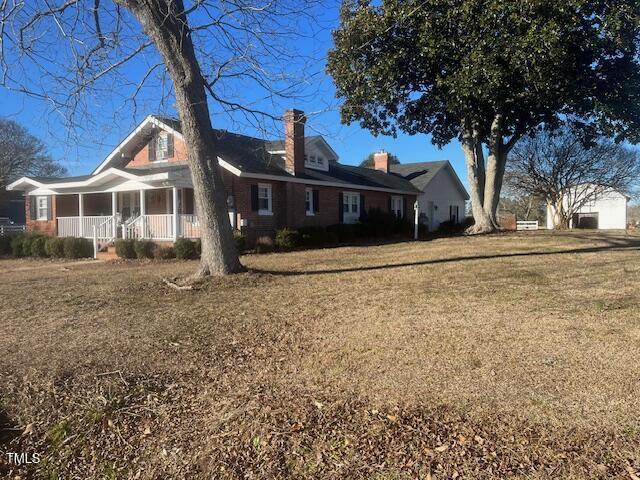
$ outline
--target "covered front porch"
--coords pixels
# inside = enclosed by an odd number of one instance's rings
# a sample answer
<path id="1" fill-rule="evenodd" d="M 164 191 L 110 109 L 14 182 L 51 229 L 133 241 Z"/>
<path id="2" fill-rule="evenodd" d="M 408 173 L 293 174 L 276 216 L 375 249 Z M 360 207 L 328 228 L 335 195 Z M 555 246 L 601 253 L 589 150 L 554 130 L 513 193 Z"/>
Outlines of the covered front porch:
<path id="1" fill-rule="evenodd" d="M 200 228 L 194 205 L 193 190 L 189 188 L 171 187 L 167 188 L 143 189 L 135 191 L 119 191 L 95 193 L 60 194 L 55 196 L 56 208 L 56 234 L 61 237 L 73 237 L 95 238 L 104 241 L 118 238 L 131 239 L 150 239 L 164 241 L 174 241 L 178 238 L 200 238 Z"/>

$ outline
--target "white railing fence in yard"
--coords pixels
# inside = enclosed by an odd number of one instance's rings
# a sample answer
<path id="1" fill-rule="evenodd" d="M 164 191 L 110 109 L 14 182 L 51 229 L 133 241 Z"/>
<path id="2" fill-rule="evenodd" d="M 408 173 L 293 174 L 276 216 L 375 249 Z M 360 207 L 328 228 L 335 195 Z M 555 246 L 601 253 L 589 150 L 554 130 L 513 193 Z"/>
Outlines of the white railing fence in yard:
<path id="1" fill-rule="evenodd" d="M 516 229 L 519 231 L 529 231 L 538 230 L 539 228 L 539 222 L 537 221 L 517 221 L 516 224 Z"/>
<path id="2" fill-rule="evenodd" d="M 4 236 L 9 235 L 16 233 L 21 233 L 26 231 L 26 225 L 19 225 L 14 224 L 10 225 L 0 225 L 0 236 Z"/>

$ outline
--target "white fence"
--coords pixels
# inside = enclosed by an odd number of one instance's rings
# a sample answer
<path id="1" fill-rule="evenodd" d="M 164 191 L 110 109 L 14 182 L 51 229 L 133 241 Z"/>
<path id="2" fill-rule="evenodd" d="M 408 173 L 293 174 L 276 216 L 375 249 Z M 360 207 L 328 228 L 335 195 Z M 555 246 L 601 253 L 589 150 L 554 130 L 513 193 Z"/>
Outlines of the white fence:
<path id="1" fill-rule="evenodd" d="M 0 237 L 3 236 L 9 235 L 15 233 L 21 233 L 26 231 L 26 226 L 24 225 L 20 225 L 12 224 L 10 225 L 0 225 Z"/>
<path id="2" fill-rule="evenodd" d="M 516 224 L 516 229 L 519 231 L 529 231 L 538 230 L 539 228 L 539 222 L 537 221 L 517 221 Z"/>

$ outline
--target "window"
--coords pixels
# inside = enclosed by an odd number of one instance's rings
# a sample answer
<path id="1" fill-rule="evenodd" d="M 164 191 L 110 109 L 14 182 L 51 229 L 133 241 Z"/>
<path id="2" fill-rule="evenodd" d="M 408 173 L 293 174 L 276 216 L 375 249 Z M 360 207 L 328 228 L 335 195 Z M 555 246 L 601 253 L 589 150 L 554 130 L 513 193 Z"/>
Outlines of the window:
<path id="1" fill-rule="evenodd" d="M 258 213 L 261 215 L 272 215 L 272 188 L 271 184 L 258 184 Z"/>
<path id="2" fill-rule="evenodd" d="M 149 151 L 150 161 L 159 161 L 166 160 L 173 157 L 173 135 L 165 131 L 160 131 L 155 136 L 150 145 L 150 153 Z"/>
<path id="3" fill-rule="evenodd" d="M 305 191 L 305 207 L 306 215 L 309 216 L 313 216 L 314 214 L 314 199 L 313 190 L 310 188 L 306 188 Z"/>
<path id="4" fill-rule="evenodd" d="M 48 198 L 45 196 L 37 196 L 36 199 L 36 220 L 48 220 Z"/>
<path id="5" fill-rule="evenodd" d="M 391 199 L 391 213 L 393 213 L 397 218 L 401 218 L 404 216 L 403 201 L 403 197 L 401 196 L 392 196 Z"/>
<path id="6" fill-rule="evenodd" d="M 343 192 L 343 223 L 355 223 L 359 220 L 360 214 L 360 194 L 352 192 Z"/>

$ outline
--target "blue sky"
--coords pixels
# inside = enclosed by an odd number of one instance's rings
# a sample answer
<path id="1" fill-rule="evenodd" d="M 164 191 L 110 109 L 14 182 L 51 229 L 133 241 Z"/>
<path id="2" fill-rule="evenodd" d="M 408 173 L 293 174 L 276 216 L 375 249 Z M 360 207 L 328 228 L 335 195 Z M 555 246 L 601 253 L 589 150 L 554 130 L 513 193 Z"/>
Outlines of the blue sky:
<path id="1" fill-rule="evenodd" d="M 53 156 L 61 161 L 72 174 L 87 174 L 149 113 L 175 114 L 170 107 L 160 107 L 158 99 L 163 95 L 159 80 L 151 83 L 141 91 L 137 109 L 126 101 L 131 84 L 142 79 L 147 66 L 157 60 L 157 54 L 151 53 L 140 60 L 126 65 L 117 78 L 108 78 L 109 94 L 87 95 L 83 100 L 87 114 L 83 121 L 72 129 L 66 128 L 59 113 L 53 112 L 46 102 L 0 88 L 0 116 L 7 117 L 21 123 L 34 135 L 44 141 Z M 400 135 L 396 138 L 382 136 L 375 137 L 357 125 L 345 126 L 340 124 L 339 101 L 335 96 L 331 79 L 324 72 L 326 53 L 331 46 L 331 30 L 338 25 L 339 3 L 323 6 L 314 20 L 314 27 L 302 26 L 314 30 L 299 41 L 298 50 L 314 60 L 307 59 L 304 68 L 310 71 L 310 83 L 303 97 L 295 99 L 271 99 L 247 86 L 240 86 L 231 93 L 238 100 L 244 98 L 277 116 L 286 108 L 295 108 L 314 113 L 309 116 L 307 134 L 321 133 L 338 153 L 342 163 L 356 164 L 373 151 L 384 149 L 397 155 L 403 163 L 448 159 L 466 185 L 466 172 L 463 155 L 458 142 L 453 142 L 441 150 L 431 144 L 430 138 L 424 135 L 411 136 Z M 255 126 L 216 111 L 216 107 L 212 105 L 212 119 L 215 127 L 251 135 L 263 136 Z M 26 65 L 24 78 L 28 83 L 32 81 L 45 89 L 58 87 L 49 85 L 36 69 Z M 265 136 L 273 137 L 278 135 L 277 126 Z M 300 64 L 291 64 L 290 69 L 293 75 Z"/>

